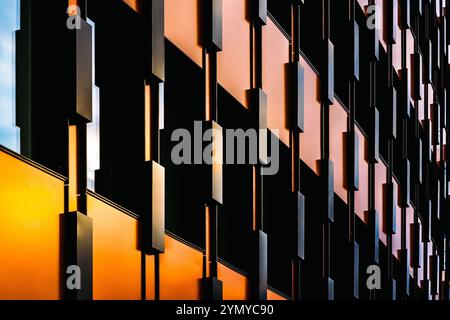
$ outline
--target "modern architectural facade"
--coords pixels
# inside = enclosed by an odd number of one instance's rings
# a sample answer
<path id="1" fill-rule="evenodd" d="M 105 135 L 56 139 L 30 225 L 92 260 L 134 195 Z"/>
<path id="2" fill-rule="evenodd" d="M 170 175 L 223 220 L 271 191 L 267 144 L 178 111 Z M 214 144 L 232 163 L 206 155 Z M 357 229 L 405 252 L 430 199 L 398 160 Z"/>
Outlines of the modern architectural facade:
<path id="1" fill-rule="evenodd" d="M 449 300 L 450 180 L 447 174 L 449 107 L 449 4 L 443 0 L 1 0 L 0 5 L 0 261 L 0 299 L 63 300 L 336 300 Z"/>

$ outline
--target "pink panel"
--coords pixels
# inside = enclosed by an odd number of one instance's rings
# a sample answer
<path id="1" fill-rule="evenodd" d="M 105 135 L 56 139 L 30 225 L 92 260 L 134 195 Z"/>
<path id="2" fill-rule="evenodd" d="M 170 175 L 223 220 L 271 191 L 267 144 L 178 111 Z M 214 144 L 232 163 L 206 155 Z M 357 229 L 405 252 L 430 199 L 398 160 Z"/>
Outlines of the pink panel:
<path id="1" fill-rule="evenodd" d="M 289 146 L 289 131 L 286 124 L 287 80 L 286 77 L 286 65 L 289 61 L 289 41 L 269 18 L 267 26 L 263 28 L 263 38 L 262 49 L 264 53 L 262 66 L 263 80 L 263 89 L 268 97 L 268 125 L 269 129 L 279 130 L 278 136 L 283 143 Z"/>
<path id="2" fill-rule="evenodd" d="M 402 47 L 401 42 L 401 31 L 397 26 L 396 35 L 396 42 L 392 47 L 392 51 L 393 55 L 392 59 L 394 69 L 398 72 L 402 67 L 401 62 L 401 51 Z"/>
<path id="3" fill-rule="evenodd" d="M 218 82 L 244 106 L 248 108 L 248 102 L 246 96 L 246 90 L 250 89 L 250 25 L 246 18 L 246 1 L 238 0 L 227 0 L 222 2 L 223 8 L 223 51 L 218 54 Z"/>
<path id="4" fill-rule="evenodd" d="M 300 158 L 317 174 L 319 174 L 316 161 L 320 159 L 320 141 L 321 137 L 320 128 L 320 117 L 321 105 L 319 101 L 319 79 L 317 75 L 307 62 L 302 59 L 301 63 L 304 68 L 305 80 L 305 104 L 304 117 L 305 121 L 304 128 L 305 132 L 300 137 Z"/>
<path id="5" fill-rule="evenodd" d="M 347 113 L 339 102 L 335 99 L 335 104 L 331 106 L 330 111 L 330 158 L 334 165 L 334 185 L 335 193 L 347 204 L 347 191 L 344 187 L 344 134 L 347 130 Z"/>
<path id="6" fill-rule="evenodd" d="M 198 2 L 201 0 L 165 0 L 165 37 L 174 44 L 200 66 L 202 66 L 202 60 L 203 50 L 200 44 L 198 23 L 199 19 L 198 14 Z"/>

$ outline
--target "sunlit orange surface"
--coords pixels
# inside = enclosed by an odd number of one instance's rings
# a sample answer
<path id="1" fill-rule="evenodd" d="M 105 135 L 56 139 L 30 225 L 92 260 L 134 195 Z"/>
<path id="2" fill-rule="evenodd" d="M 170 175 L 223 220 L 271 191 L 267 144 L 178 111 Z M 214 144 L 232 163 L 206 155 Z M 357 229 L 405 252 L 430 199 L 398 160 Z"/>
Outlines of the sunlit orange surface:
<path id="1" fill-rule="evenodd" d="M 268 290 L 267 293 L 267 300 L 272 301 L 282 301 L 286 300 L 285 298 L 277 294 L 270 290 Z"/>
<path id="2" fill-rule="evenodd" d="M 218 276 L 219 280 L 223 281 L 223 300 L 247 300 L 249 297 L 248 293 L 249 287 L 249 280 L 244 276 L 231 269 L 223 264 L 219 263 L 218 268 Z"/>
<path id="3" fill-rule="evenodd" d="M 165 0 L 165 36 L 174 44 L 195 62 L 200 66 L 202 66 L 202 49 L 199 34 L 199 27 L 198 23 L 199 19 L 198 14 L 199 11 L 198 6 L 200 0 Z"/>
<path id="4" fill-rule="evenodd" d="M 218 82 L 243 105 L 248 108 L 248 101 L 246 92 L 250 87 L 250 24 L 246 19 L 246 1 L 238 0 L 227 0 L 222 2 L 223 18 L 223 51 L 218 54 Z"/>
<path id="5" fill-rule="evenodd" d="M 200 281 L 202 277 L 202 261 L 203 253 L 184 244 L 170 237 L 166 237 L 166 253 L 160 256 L 160 296 L 161 300 L 195 300 L 200 299 Z"/>
<path id="6" fill-rule="evenodd" d="M 141 253 L 138 249 L 137 233 L 138 229 L 138 224 L 137 220 L 114 208 L 94 197 L 88 195 L 88 215 L 93 219 L 93 292 L 95 300 L 104 300 L 108 299 L 117 300 L 136 300 L 141 299 Z"/>
<path id="7" fill-rule="evenodd" d="M 137 12 L 139 12 L 140 13 L 142 9 L 142 0 L 122 0 L 126 3 Z"/>
<path id="8" fill-rule="evenodd" d="M 289 131 L 287 127 L 287 117 L 286 112 L 287 92 L 286 65 L 289 61 L 289 41 L 269 18 L 267 26 L 263 28 L 262 36 L 263 40 L 262 48 L 263 52 L 263 60 L 262 64 L 263 74 L 263 89 L 267 95 L 268 101 L 268 128 L 280 130 L 278 136 L 285 145 L 289 145 Z"/>
<path id="9" fill-rule="evenodd" d="M 59 280 L 60 268 L 59 249 L 59 217 L 64 211 L 64 181 L 0 151 L 0 183 L 0 252 L 0 299 L 41 300 L 55 300 L 60 299 Z"/>

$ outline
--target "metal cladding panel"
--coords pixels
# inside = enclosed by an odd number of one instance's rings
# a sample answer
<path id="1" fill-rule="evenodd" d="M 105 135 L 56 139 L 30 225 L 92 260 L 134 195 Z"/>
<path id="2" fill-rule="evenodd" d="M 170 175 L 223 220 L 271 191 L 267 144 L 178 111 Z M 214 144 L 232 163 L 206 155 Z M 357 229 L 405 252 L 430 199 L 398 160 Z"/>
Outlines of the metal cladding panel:
<path id="1" fill-rule="evenodd" d="M 344 181 L 345 186 L 348 190 L 357 191 L 359 188 L 359 149 L 360 147 L 359 142 L 359 138 L 357 133 L 353 131 L 349 132 L 346 132 L 345 135 L 344 145 L 345 149 L 344 155 L 345 161 L 345 166 L 346 177 Z"/>
<path id="2" fill-rule="evenodd" d="M 164 244 L 165 232 L 165 171 L 164 167 L 153 161 L 152 164 L 152 232 L 152 247 L 159 252 L 164 252 L 165 248 Z"/>
<path id="3" fill-rule="evenodd" d="M 205 6 L 206 10 L 205 15 L 206 22 L 205 39 L 205 46 L 208 50 L 216 52 L 222 51 L 222 0 L 206 0 Z"/>
<path id="4" fill-rule="evenodd" d="M 387 43 L 391 44 L 395 43 L 397 29 L 396 24 L 397 26 L 398 12 L 398 1 L 396 0 L 387 0 L 386 3 L 387 5 L 384 6 L 386 12 L 384 13 L 385 15 L 385 26 L 384 30 L 385 32 L 384 36 Z"/>
<path id="5" fill-rule="evenodd" d="M 304 118 L 305 96 L 304 69 L 302 65 L 298 62 L 290 62 L 289 65 L 289 70 L 290 82 L 289 87 L 290 95 L 289 93 L 290 105 L 290 120 L 291 128 L 299 131 L 304 133 Z"/>
<path id="6" fill-rule="evenodd" d="M 423 87 L 422 82 L 423 78 L 422 73 L 423 70 L 422 59 L 421 55 L 418 53 L 413 53 L 415 54 L 411 54 L 411 73 L 412 76 L 411 81 L 411 95 L 414 100 L 419 101 L 417 100 L 422 100 L 423 96 Z"/>
<path id="7" fill-rule="evenodd" d="M 92 27 L 85 20 L 81 19 L 81 28 L 76 30 L 76 104 L 76 108 L 73 115 L 77 120 L 81 120 L 83 122 L 92 122 L 92 98 L 93 78 L 92 45 Z"/>
<path id="8" fill-rule="evenodd" d="M 305 204 L 305 197 L 299 192 L 297 195 L 297 203 L 298 207 L 297 216 L 297 256 L 302 259 L 305 259 Z"/>
<path id="9" fill-rule="evenodd" d="M 153 161 L 145 163 L 145 177 L 146 193 L 152 195 L 146 198 L 147 203 L 146 208 L 146 212 L 143 217 L 143 225 L 144 247 L 146 252 L 150 254 L 165 252 L 165 219 L 165 168 Z"/>
<path id="10" fill-rule="evenodd" d="M 418 223 L 413 223 L 415 224 L 410 224 L 410 239 L 411 243 L 409 245 L 410 250 L 411 254 L 410 261 L 410 266 L 413 268 L 420 268 L 422 263 L 421 251 L 419 247 L 420 243 L 420 224 Z"/>
<path id="11" fill-rule="evenodd" d="M 334 221 L 334 165 L 332 161 L 324 159 L 325 160 L 319 160 L 319 168 L 320 176 L 322 180 L 322 185 L 324 193 L 324 197 L 325 201 L 322 204 L 325 217 L 331 221 Z"/>
<path id="12" fill-rule="evenodd" d="M 206 131 L 211 131 L 211 136 L 208 136 L 207 142 L 208 146 L 211 150 L 211 157 L 209 165 L 205 166 L 206 174 L 205 176 L 207 180 L 205 186 L 205 197 L 204 201 L 211 203 L 211 202 L 221 204 L 223 203 L 223 165 L 224 161 L 223 138 L 223 128 L 214 121 L 207 121 L 203 126 Z"/>
<path id="13" fill-rule="evenodd" d="M 395 195 L 397 194 L 395 184 L 391 183 L 384 183 L 383 186 L 383 207 L 384 223 L 383 230 L 388 234 L 395 234 L 397 230 L 396 229 L 396 206 Z"/>
<path id="14" fill-rule="evenodd" d="M 220 280 L 216 278 L 212 277 L 207 277 L 209 278 L 203 278 L 202 281 L 202 298 L 203 300 L 214 301 L 219 301 L 223 300 L 223 282 Z"/>
<path id="15" fill-rule="evenodd" d="M 93 223 L 91 218 L 79 212 L 72 212 L 61 215 L 61 220 L 63 236 L 62 244 L 64 255 L 64 261 L 62 265 L 62 269 L 63 279 L 69 281 L 68 276 L 71 276 L 65 272 L 72 266 L 76 266 L 80 271 L 80 276 L 81 284 L 80 288 L 72 289 L 67 286 L 65 281 L 62 283 L 65 298 L 72 300 L 92 300 L 93 296 Z"/>
<path id="16" fill-rule="evenodd" d="M 149 68 L 152 76 L 163 83 L 165 80 L 165 58 L 164 15 L 165 11 L 164 0 L 153 0 L 151 1 L 146 1 L 147 8 L 148 30 L 147 30 L 150 37 L 148 42 L 150 45 L 150 51 L 146 56 L 151 58 L 150 64 Z"/>
<path id="17" fill-rule="evenodd" d="M 253 0 L 252 2 L 253 18 L 257 24 L 262 25 L 266 25 L 267 23 L 267 0 Z"/>
<path id="18" fill-rule="evenodd" d="M 324 101 L 330 104 L 334 103 L 335 86 L 334 81 L 335 81 L 334 76 L 335 69 L 334 64 L 335 66 L 335 61 L 334 46 L 331 40 L 326 40 L 326 65 L 325 63 L 326 69 L 325 77 L 326 82 L 323 84 L 326 84 L 326 89 L 324 92 Z"/>
<path id="19" fill-rule="evenodd" d="M 354 241 L 354 250 L 353 254 L 354 258 L 353 275 L 354 276 L 353 281 L 353 294 L 356 299 L 360 298 L 359 297 L 359 282 L 360 274 L 359 270 L 360 258 L 360 247 L 358 243 Z"/>
<path id="20" fill-rule="evenodd" d="M 353 42 L 352 40 L 353 46 L 353 53 L 352 57 L 353 63 L 353 75 L 354 79 L 359 80 L 360 74 L 360 43 L 359 39 L 360 35 L 359 27 L 358 23 L 355 20 L 352 24 L 352 28 Z"/>
<path id="21" fill-rule="evenodd" d="M 268 250 L 268 241 L 267 234 L 260 230 L 256 230 L 253 234 L 254 252 L 253 263 L 253 267 L 251 279 L 251 299 L 256 300 L 267 300 L 267 286 L 268 288 L 267 280 L 268 272 L 267 274 L 268 262 L 268 258 L 267 254 Z"/>

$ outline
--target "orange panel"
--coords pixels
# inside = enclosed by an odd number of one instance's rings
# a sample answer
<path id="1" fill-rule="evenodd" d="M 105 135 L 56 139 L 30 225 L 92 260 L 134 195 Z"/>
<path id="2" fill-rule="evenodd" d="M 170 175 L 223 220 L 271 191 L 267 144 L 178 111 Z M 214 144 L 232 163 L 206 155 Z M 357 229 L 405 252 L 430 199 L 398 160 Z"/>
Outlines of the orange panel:
<path id="1" fill-rule="evenodd" d="M 286 76 L 286 64 L 289 63 L 289 41 L 269 18 L 267 26 L 263 28 L 262 36 L 263 40 L 262 42 L 263 60 L 262 64 L 263 84 L 263 89 L 268 97 L 268 125 L 269 129 L 279 130 L 278 136 L 283 143 L 289 146 L 289 130 L 287 129 L 286 120 L 287 83 Z"/>
<path id="2" fill-rule="evenodd" d="M 335 104 L 331 106 L 330 111 L 330 158 L 334 165 L 334 189 L 336 194 L 347 204 L 347 191 L 344 187 L 344 134 L 347 130 L 347 112 L 343 108 L 340 103 L 336 100 Z"/>
<path id="3" fill-rule="evenodd" d="M 147 255 L 146 258 L 146 300 L 155 300 L 155 256 L 153 255 Z"/>
<path id="4" fill-rule="evenodd" d="M 248 292 L 249 284 L 249 280 L 244 276 L 238 273 L 224 265 L 219 263 L 218 266 L 218 277 L 223 283 L 223 300 L 248 300 L 249 297 Z"/>
<path id="5" fill-rule="evenodd" d="M 78 4 L 78 0 L 68 0 L 68 5 L 71 6 L 77 6 Z M 70 12 L 69 14 L 71 15 L 74 14 Z"/>
<path id="6" fill-rule="evenodd" d="M 198 19 L 199 19 L 199 0 L 165 0 L 165 36 L 174 44 L 195 62 L 200 66 L 202 66 L 202 62 L 203 50 L 200 44 Z"/>
<path id="7" fill-rule="evenodd" d="M 141 13 L 142 9 L 142 0 L 122 0 L 126 3 L 137 12 L 140 13 Z"/>
<path id="8" fill-rule="evenodd" d="M 246 90 L 250 89 L 250 25 L 246 18 L 246 1 L 238 0 L 227 0 L 222 2 L 223 8 L 223 51 L 218 53 L 218 82 L 243 105 L 248 108 L 248 103 L 246 95 Z"/>
<path id="9" fill-rule="evenodd" d="M 69 211 L 72 212 L 77 211 L 77 177 L 78 173 L 77 164 L 77 126 L 71 125 L 68 130 L 69 130 L 69 189 Z"/>
<path id="10" fill-rule="evenodd" d="M 363 136 L 362 132 L 356 127 L 356 131 L 359 137 L 359 189 L 355 193 L 355 211 L 362 221 L 368 223 L 365 213 L 368 209 L 368 203 L 369 181 L 369 172 L 368 174 L 369 166 L 365 156 L 365 152 L 367 143 L 367 139 Z"/>
<path id="11" fill-rule="evenodd" d="M 302 59 L 301 63 L 304 68 L 305 88 L 304 93 L 305 91 L 304 129 L 304 133 L 300 135 L 300 158 L 317 174 L 319 174 L 317 164 L 317 160 L 319 160 L 321 156 L 320 151 L 320 141 L 321 137 L 320 128 L 320 121 L 321 105 L 319 101 L 319 79 L 317 75 L 307 62 Z"/>
<path id="12" fill-rule="evenodd" d="M 270 290 L 267 290 L 267 300 L 270 301 L 284 301 L 287 300 L 283 297 L 277 294 Z"/>
<path id="13" fill-rule="evenodd" d="M 0 299 L 42 300 L 56 300 L 60 298 L 59 281 L 60 269 L 59 250 L 60 252 L 59 216 L 64 212 L 64 184 L 63 180 L 44 172 L 1 151 L 0 152 L 0 202 L 0 261 Z"/>
<path id="14" fill-rule="evenodd" d="M 160 256 L 160 296 L 161 300 L 197 300 L 201 298 L 200 285 L 200 281 L 202 277 L 203 253 L 176 240 L 171 237 L 167 236 L 165 242 L 166 252 Z"/>
<path id="15" fill-rule="evenodd" d="M 94 300 L 141 300 L 141 253 L 138 249 L 138 224 L 137 220 L 96 198 L 89 195 L 87 203 L 89 216 L 93 219 L 93 282 Z"/>

